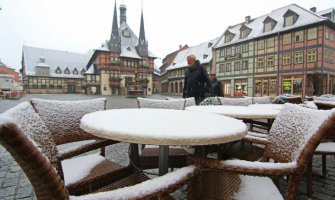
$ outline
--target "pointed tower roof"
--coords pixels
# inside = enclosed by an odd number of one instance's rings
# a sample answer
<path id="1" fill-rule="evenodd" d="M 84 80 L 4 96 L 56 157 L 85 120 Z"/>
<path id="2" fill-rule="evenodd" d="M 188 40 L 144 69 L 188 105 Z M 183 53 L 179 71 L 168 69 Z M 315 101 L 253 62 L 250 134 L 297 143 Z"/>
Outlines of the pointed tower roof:
<path id="1" fill-rule="evenodd" d="M 112 31 L 109 43 L 109 50 L 112 52 L 117 53 L 121 53 L 121 39 L 119 34 L 119 30 L 117 21 L 117 17 L 116 0 L 115 2 L 114 9 L 113 22 L 112 27 Z"/>
<path id="2" fill-rule="evenodd" d="M 148 44 L 145 37 L 144 22 L 143 15 L 143 11 L 142 9 L 141 16 L 140 31 L 139 35 L 138 44 L 136 47 L 137 50 L 139 55 L 143 57 L 149 56 L 148 55 Z"/>

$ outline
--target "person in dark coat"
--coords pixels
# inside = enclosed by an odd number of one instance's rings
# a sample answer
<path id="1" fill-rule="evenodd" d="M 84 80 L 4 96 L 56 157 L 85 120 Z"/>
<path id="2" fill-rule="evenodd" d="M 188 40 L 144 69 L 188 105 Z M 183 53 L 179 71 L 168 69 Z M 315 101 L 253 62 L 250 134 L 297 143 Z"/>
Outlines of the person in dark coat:
<path id="1" fill-rule="evenodd" d="M 194 97 L 197 105 L 205 98 L 205 93 L 209 93 L 210 92 L 212 87 L 211 86 L 210 80 L 208 74 L 206 70 L 200 63 L 196 58 L 194 55 L 189 55 L 187 58 L 188 66 L 189 64 L 188 68 L 185 73 L 184 83 L 183 94 L 183 98 Z"/>
<path id="2" fill-rule="evenodd" d="M 222 90 L 222 86 L 220 81 L 218 81 L 216 77 L 216 73 L 215 72 L 211 72 L 210 74 L 210 78 L 212 87 L 213 95 L 216 96 L 223 97 L 224 95 Z"/>

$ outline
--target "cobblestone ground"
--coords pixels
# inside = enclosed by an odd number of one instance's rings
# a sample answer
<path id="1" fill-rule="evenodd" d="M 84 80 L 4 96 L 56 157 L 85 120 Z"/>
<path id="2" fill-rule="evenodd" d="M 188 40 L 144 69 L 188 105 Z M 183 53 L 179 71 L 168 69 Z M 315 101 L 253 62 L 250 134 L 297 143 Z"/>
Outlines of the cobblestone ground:
<path id="1" fill-rule="evenodd" d="M 34 200 L 35 198 L 33 189 L 29 181 L 16 162 L 12 158 L 4 148 L 0 144 L 0 200 L 11 200 L 15 199 L 26 200 Z M 313 176 L 313 199 L 320 200 L 335 200 L 335 163 L 334 156 L 328 156 L 327 161 L 327 168 L 328 172 L 326 177 L 322 177 L 317 175 Z M 1 113 L 21 102 L 30 100 L 32 98 L 37 98 L 61 100 L 74 100 L 91 99 L 106 96 L 75 95 L 67 94 L 69 95 L 54 95 L 45 94 L 41 95 L 27 95 L 18 100 L 0 100 L 0 113 Z M 124 143 L 109 146 L 106 150 L 106 154 L 107 158 L 118 162 L 123 165 L 127 165 L 129 163 L 127 154 L 128 150 L 128 145 Z M 107 97 L 107 109 L 122 108 L 133 108 L 137 107 L 136 99 L 120 96 L 114 97 Z M 306 179 L 305 175 L 302 179 L 298 193 L 298 200 L 302 200 L 307 199 L 306 192 Z M 313 171 L 318 174 L 321 174 L 321 156 L 314 156 L 313 163 Z M 186 187 L 184 187 L 172 194 L 176 199 L 186 199 Z M 286 187 L 286 180 L 282 179 L 280 182 L 280 191 L 284 194 Z M 165 99 L 166 96 L 162 95 L 153 95 L 148 98 Z"/>

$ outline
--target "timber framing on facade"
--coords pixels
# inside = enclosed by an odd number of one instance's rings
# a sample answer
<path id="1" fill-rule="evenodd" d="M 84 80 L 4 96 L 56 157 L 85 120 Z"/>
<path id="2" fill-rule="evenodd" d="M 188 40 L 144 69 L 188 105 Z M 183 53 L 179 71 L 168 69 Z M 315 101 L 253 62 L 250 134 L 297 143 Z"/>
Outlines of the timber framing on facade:
<path id="1" fill-rule="evenodd" d="M 153 76 L 154 60 L 156 57 L 148 50 L 148 42 L 146 41 L 145 34 L 143 12 L 141 14 L 139 38 L 131 29 L 127 24 L 126 5 L 120 5 L 120 22 L 118 27 L 116 3 L 115 3 L 111 36 L 109 40 L 102 44 L 102 46 L 94 52 L 86 67 L 85 79 L 86 91 L 87 94 L 96 93 L 104 95 L 150 95 L 153 91 Z"/>
<path id="2" fill-rule="evenodd" d="M 304 97 L 329 93 L 335 94 L 335 34 L 334 9 L 330 9 L 317 13 L 315 8 L 307 10 L 297 5 L 293 4 L 272 11 L 260 17 L 253 19 L 249 16 L 246 17 L 244 22 L 233 26 L 229 26 L 213 49 L 213 62 L 217 76 L 224 86 L 224 92 L 225 96 L 276 96 L 282 94 L 291 94 Z"/>

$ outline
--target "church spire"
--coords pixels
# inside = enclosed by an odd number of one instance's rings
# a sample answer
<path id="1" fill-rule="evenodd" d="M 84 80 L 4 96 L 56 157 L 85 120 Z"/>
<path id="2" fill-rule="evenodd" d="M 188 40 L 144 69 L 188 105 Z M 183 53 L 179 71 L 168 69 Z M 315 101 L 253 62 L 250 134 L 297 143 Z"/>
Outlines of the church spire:
<path id="1" fill-rule="evenodd" d="M 120 26 L 124 21 L 126 24 L 126 17 L 127 19 L 126 15 L 126 11 L 127 9 L 125 5 L 121 4 L 120 7 Z"/>
<path id="2" fill-rule="evenodd" d="M 111 37 L 109 43 L 109 50 L 112 52 L 117 53 L 121 53 L 121 39 L 119 33 L 117 19 L 117 13 L 116 4 L 116 0 L 115 0 L 114 11 L 113 22 L 112 26 L 112 30 Z"/>
<path id="3" fill-rule="evenodd" d="M 145 37 L 144 22 L 143 15 L 143 11 L 142 9 L 141 15 L 141 19 L 140 30 L 138 44 L 136 47 L 137 50 L 139 55 L 142 57 L 147 57 L 148 55 L 148 44 Z"/>

